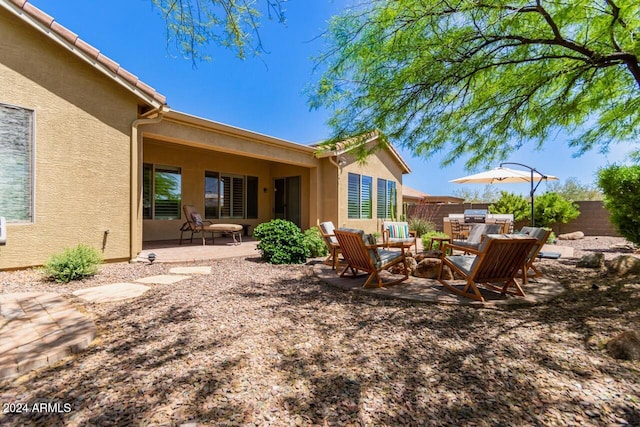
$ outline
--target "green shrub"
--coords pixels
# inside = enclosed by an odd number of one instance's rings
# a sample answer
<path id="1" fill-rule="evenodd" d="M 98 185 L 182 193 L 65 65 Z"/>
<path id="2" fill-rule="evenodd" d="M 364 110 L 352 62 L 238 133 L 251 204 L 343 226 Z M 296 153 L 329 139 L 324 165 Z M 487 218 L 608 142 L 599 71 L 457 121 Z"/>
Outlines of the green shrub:
<path id="1" fill-rule="evenodd" d="M 640 210 L 640 193 L 638 190 L 640 187 L 640 165 L 628 166 L 612 165 L 598 170 L 598 180 L 597 184 L 604 194 L 604 203 L 605 207 L 610 213 L 610 220 L 620 234 L 631 242 L 636 244 L 640 244 Z"/>
<path id="2" fill-rule="evenodd" d="M 309 251 L 310 256 L 315 258 L 318 257 L 325 256 L 329 253 L 326 245 L 319 230 L 316 226 L 304 231 L 303 240 L 305 248 Z"/>
<path id="3" fill-rule="evenodd" d="M 261 251 L 262 259 L 272 264 L 298 264 L 306 262 L 309 252 L 304 243 L 304 236 L 299 227 L 289 221 L 280 219 L 276 219 L 265 223 L 259 224 L 254 230 L 253 237 L 260 241 L 256 248 Z"/>
<path id="4" fill-rule="evenodd" d="M 71 281 L 95 275 L 98 271 L 98 267 L 103 261 L 101 253 L 96 249 L 86 245 L 80 244 L 74 248 L 65 249 L 62 253 L 52 255 L 44 265 L 44 270 L 47 277 L 60 283 L 67 283 Z"/>
<path id="5" fill-rule="evenodd" d="M 416 231 L 417 237 L 421 237 L 424 234 L 435 229 L 435 225 L 431 222 L 423 218 L 414 217 L 410 218 L 408 222 L 410 230 Z"/>
<path id="6" fill-rule="evenodd" d="M 556 236 L 554 232 L 552 230 L 546 242 L 548 244 L 554 244 L 554 243 L 556 240 Z"/>
<path id="7" fill-rule="evenodd" d="M 566 223 L 578 217 L 580 213 L 577 205 L 557 193 L 551 192 L 547 192 L 535 198 L 534 215 L 536 227 L 548 227 L 555 223 Z"/>
<path id="8" fill-rule="evenodd" d="M 493 214 L 514 214 L 514 221 L 521 221 L 530 218 L 531 214 L 531 206 L 527 199 L 521 195 L 504 191 L 501 191 L 499 199 L 493 204 L 488 207 L 489 212 Z"/>
<path id="9" fill-rule="evenodd" d="M 429 246 L 431 239 L 431 237 L 449 237 L 446 233 L 433 230 L 431 230 L 421 236 L 422 244 L 423 244 L 423 248 L 427 248 Z M 437 242 L 433 242 L 432 250 L 433 249 L 435 250 L 440 249 L 440 242 L 435 241 Z"/>

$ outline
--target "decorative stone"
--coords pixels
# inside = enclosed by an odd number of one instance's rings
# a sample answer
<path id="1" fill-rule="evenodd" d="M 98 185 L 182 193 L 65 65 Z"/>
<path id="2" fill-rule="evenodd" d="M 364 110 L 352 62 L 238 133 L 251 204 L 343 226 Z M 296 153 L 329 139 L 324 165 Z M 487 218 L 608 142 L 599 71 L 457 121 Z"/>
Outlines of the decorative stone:
<path id="1" fill-rule="evenodd" d="M 603 252 L 594 252 L 596 253 L 587 254 L 581 257 L 577 263 L 577 267 L 597 269 L 604 267 L 604 263 L 605 259 Z"/>
<path id="2" fill-rule="evenodd" d="M 576 231 L 576 232 L 561 234 L 557 236 L 559 240 L 576 240 L 583 239 L 584 237 L 584 233 L 580 231 Z"/>
<path id="3" fill-rule="evenodd" d="M 610 355 L 615 358 L 618 359 L 633 361 L 640 360 L 640 334 L 635 331 L 626 331 L 611 339 L 607 344 L 607 349 Z"/>
<path id="4" fill-rule="evenodd" d="M 406 265 L 409 271 L 409 275 L 413 275 L 412 274 L 415 269 L 417 265 L 417 264 L 416 260 L 412 257 L 407 257 L 406 260 Z M 399 263 L 390 268 L 389 271 L 394 274 L 404 274 L 404 269 L 401 263 Z"/>
<path id="5" fill-rule="evenodd" d="M 439 258 L 425 258 L 419 262 L 413 274 L 416 277 L 432 279 L 437 279 L 441 261 Z M 451 272 L 448 266 L 443 267 L 442 279 L 447 280 L 451 280 L 453 277 Z"/>
<path id="6" fill-rule="evenodd" d="M 623 276 L 631 274 L 640 274 L 640 259 L 631 255 L 620 255 L 612 260 L 609 265 L 608 270 L 609 274 L 619 276 Z"/>

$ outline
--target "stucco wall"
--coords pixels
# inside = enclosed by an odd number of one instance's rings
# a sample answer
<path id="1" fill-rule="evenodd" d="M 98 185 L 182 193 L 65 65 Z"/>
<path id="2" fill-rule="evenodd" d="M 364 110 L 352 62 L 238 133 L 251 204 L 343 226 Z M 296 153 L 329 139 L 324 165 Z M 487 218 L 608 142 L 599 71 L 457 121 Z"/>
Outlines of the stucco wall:
<path id="1" fill-rule="evenodd" d="M 368 156 L 364 165 L 351 156 L 343 156 L 347 163 L 342 169 L 339 175 L 338 192 L 339 202 L 338 221 L 334 224 L 338 227 L 348 227 L 362 229 L 368 233 L 379 232 L 382 219 L 376 218 L 377 206 L 377 179 L 394 180 L 397 184 L 397 204 L 398 210 L 395 215 L 400 215 L 402 208 L 401 198 L 402 190 L 402 170 L 396 160 L 387 150 L 379 150 L 373 155 Z M 354 173 L 373 177 L 373 188 L 372 219 L 348 219 L 348 212 L 347 195 L 348 193 L 348 173 Z"/>
<path id="2" fill-rule="evenodd" d="M 577 204 L 581 215 L 567 224 L 555 224 L 551 227 L 556 235 L 577 231 L 581 231 L 588 236 L 620 236 L 610 221 L 610 213 L 605 209 L 602 201 L 578 201 Z M 488 209 L 489 204 L 485 203 L 477 203 L 467 204 L 453 204 L 436 206 L 432 205 L 429 209 L 422 208 L 423 213 L 429 213 L 433 215 L 431 219 L 438 229 L 442 230 L 443 226 L 443 218 L 451 214 L 463 214 L 465 209 Z M 417 212 L 421 210 L 413 205 L 409 207 L 407 214 L 409 217 L 420 216 Z M 524 226 L 530 225 L 530 221 L 526 220 L 518 222 L 514 225 L 515 229 L 519 229 Z"/>
<path id="3" fill-rule="evenodd" d="M 105 230 L 109 230 L 103 255 L 107 259 L 125 259 L 129 257 L 129 210 L 130 125 L 137 115 L 137 101 L 133 96 L 51 41 L 0 9 L 0 102 L 35 110 L 35 193 L 34 219 L 32 224 L 9 224 L 7 230 L 7 245 L 0 248 L 0 269 L 23 267 L 42 264 L 51 254 L 82 242 L 101 249 Z"/>

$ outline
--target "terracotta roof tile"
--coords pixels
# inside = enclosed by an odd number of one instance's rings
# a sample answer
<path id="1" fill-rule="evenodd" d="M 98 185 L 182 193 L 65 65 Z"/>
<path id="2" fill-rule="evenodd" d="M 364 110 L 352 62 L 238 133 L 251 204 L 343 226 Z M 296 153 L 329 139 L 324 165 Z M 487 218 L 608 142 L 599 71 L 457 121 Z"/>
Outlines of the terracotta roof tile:
<path id="1" fill-rule="evenodd" d="M 75 44 L 78 38 L 78 35 L 54 21 L 51 25 L 51 29 L 65 38 L 69 43 L 74 44 Z"/>
<path id="2" fill-rule="evenodd" d="M 27 2 L 25 2 L 22 9 L 26 12 L 45 25 L 45 26 L 49 26 L 53 23 L 54 19 L 49 15 L 32 5 Z"/>
<path id="3" fill-rule="evenodd" d="M 28 1 L 26 0 L 8 0 L 10 1 L 20 8 L 23 8 L 24 4 Z"/>
<path id="4" fill-rule="evenodd" d="M 94 47 L 81 39 L 74 33 L 65 27 L 54 21 L 54 18 L 29 3 L 28 0 L 4 0 L 16 6 L 30 16 L 38 21 L 54 33 L 61 37 L 78 51 L 84 55 L 88 56 L 109 71 L 125 80 L 129 85 L 133 86 L 131 90 L 135 92 L 136 89 L 150 97 L 155 101 L 162 104 L 166 104 L 166 97 L 158 93 L 150 86 L 140 81 L 138 77 L 122 68 L 119 64 L 102 54 Z"/>
<path id="5" fill-rule="evenodd" d="M 120 65 L 114 61 L 100 53 L 97 58 L 97 60 L 108 68 L 114 73 L 118 73 L 117 72 L 120 67 Z"/>
<path id="6" fill-rule="evenodd" d="M 75 47 L 79 49 L 84 53 L 93 59 L 97 60 L 100 53 L 100 51 L 91 45 L 79 38 L 77 38 L 75 43 Z"/>

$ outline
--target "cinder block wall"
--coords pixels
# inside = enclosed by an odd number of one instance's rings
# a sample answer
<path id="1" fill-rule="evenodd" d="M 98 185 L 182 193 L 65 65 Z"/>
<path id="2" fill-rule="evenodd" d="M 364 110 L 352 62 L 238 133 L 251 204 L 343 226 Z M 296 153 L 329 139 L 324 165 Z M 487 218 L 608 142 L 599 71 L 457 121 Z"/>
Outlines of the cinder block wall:
<path id="1" fill-rule="evenodd" d="M 576 203 L 579 207 L 581 213 L 579 217 L 567 224 L 556 224 L 551 227 L 556 235 L 577 231 L 581 231 L 587 236 L 620 236 L 610 221 L 610 213 L 605 209 L 602 201 L 581 201 Z M 429 209 L 430 213 L 433 213 L 433 221 L 440 231 L 443 225 L 443 218 L 452 213 L 463 214 L 465 209 L 487 209 L 490 204 L 482 203 L 464 204 L 456 204 L 442 205 Z M 407 211 L 407 217 L 410 218 L 417 212 L 426 210 L 413 205 L 409 205 Z M 515 223 L 515 229 L 519 229 L 523 226 L 529 225 L 529 220 Z"/>

